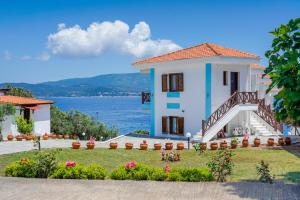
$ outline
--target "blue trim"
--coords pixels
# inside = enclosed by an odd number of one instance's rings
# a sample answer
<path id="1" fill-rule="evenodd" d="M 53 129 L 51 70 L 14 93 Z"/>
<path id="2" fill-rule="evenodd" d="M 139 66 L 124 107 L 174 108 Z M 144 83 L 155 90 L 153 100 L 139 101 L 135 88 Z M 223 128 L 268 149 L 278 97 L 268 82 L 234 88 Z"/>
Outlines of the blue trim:
<path id="1" fill-rule="evenodd" d="M 167 97 L 170 98 L 179 98 L 180 96 L 180 92 L 167 92 Z"/>
<path id="2" fill-rule="evenodd" d="M 205 67 L 205 95 L 206 93 L 205 102 L 205 119 L 207 119 L 211 114 L 211 69 L 212 71 L 211 66 L 211 64 L 209 63 L 207 63 Z"/>
<path id="3" fill-rule="evenodd" d="M 167 103 L 167 109 L 180 109 L 180 103 Z"/>
<path id="4" fill-rule="evenodd" d="M 150 103 L 148 102 L 144 102 L 146 103 L 142 104 L 142 109 L 146 110 L 150 110 Z"/>
<path id="5" fill-rule="evenodd" d="M 151 97 L 150 104 L 151 118 L 150 135 L 150 136 L 154 136 L 155 134 L 155 94 L 154 96 L 155 92 L 155 70 L 156 69 L 152 68 L 150 70 L 150 87 Z"/>

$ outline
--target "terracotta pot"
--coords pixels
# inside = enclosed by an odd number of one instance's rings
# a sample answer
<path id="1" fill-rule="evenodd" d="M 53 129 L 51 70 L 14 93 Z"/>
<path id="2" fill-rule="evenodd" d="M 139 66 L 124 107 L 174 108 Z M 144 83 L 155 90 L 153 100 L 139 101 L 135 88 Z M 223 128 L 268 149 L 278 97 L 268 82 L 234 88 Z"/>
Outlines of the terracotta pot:
<path id="1" fill-rule="evenodd" d="M 169 143 L 165 143 L 165 149 L 168 150 L 172 150 L 173 148 L 173 143 L 167 142 Z"/>
<path id="2" fill-rule="evenodd" d="M 286 137 L 285 140 L 285 144 L 287 145 L 291 145 L 291 138 L 290 137 Z"/>
<path id="3" fill-rule="evenodd" d="M 90 150 L 94 149 L 95 145 L 94 143 L 89 143 L 89 141 L 86 145 L 88 150 Z"/>
<path id="4" fill-rule="evenodd" d="M 66 135 L 63 135 L 64 139 L 69 139 L 70 138 L 68 134 L 64 134 Z"/>
<path id="5" fill-rule="evenodd" d="M 205 150 L 207 149 L 207 143 L 201 143 L 200 146 L 200 150 L 204 151 Z"/>
<path id="6" fill-rule="evenodd" d="M 56 134 L 52 134 L 51 137 L 52 139 L 56 139 L 57 137 L 57 135 Z"/>
<path id="7" fill-rule="evenodd" d="M 233 143 L 235 144 L 231 144 L 231 149 L 236 149 L 238 145 L 237 143 Z"/>
<path id="8" fill-rule="evenodd" d="M 81 145 L 79 142 L 73 142 L 72 145 L 72 149 L 79 149 Z"/>
<path id="9" fill-rule="evenodd" d="M 242 143 L 242 147 L 248 147 L 249 143 L 249 141 L 245 139 L 243 139 Z"/>
<path id="10" fill-rule="evenodd" d="M 222 149 L 226 149 L 228 147 L 227 142 L 224 141 L 220 143 L 220 148 Z"/>
<path id="11" fill-rule="evenodd" d="M 217 150 L 218 148 L 218 143 L 214 143 L 216 142 L 210 144 L 210 149 L 213 150 Z"/>
<path id="12" fill-rule="evenodd" d="M 160 143 L 156 143 L 158 144 L 154 144 L 154 150 L 161 150 L 162 146 Z"/>
<path id="13" fill-rule="evenodd" d="M 268 146 L 274 146 L 274 139 L 272 138 L 268 138 L 267 143 Z"/>
<path id="14" fill-rule="evenodd" d="M 133 144 L 131 143 L 126 143 L 125 146 L 127 150 L 129 150 L 133 149 Z"/>
<path id="15" fill-rule="evenodd" d="M 49 138 L 47 134 L 46 134 L 44 135 L 43 136 L 43 140 L 48 140 L 48 138 Z"/>
<path id="16" fill-rule="evenodd" d="M 17 135 L 16 138 L 17 141 L 22 141 L 23 140 L 23 136 L 21 135 Z"/>
<path id="17" fill-rule="evenodd" d="M 115 142 L 111 142 L 110 145 L 110 149 L 117 149 L 118 145 L 119 144 Z"/>
<path id="18" fill-rule="evenodd" d="M 148 144 L 142 143 L 140 145 L 140 150 L 147 150 Z"/>
<path id="19" fill-rule="evenodd" d="M 184 148 L 184 143 L 180 142 L 181 143 L 177 143 L 177 150 L 183 150 Z"/>
<path id="20" fill-rule="evenodd" d="M 33 136 L 31 135 L 26 135 L 25 138 L 28 142 L 29 141 L 33 139 Z"/>
<path id="21" fill-rule="evenodd" d="M 63 139 L 63 135 L 59 134 L 57 136 L 58 139 Z"/>
<path id="22" fill-rule="evenodd" d="M 143 140 L 143 144 L 147 144 L 147 141 L 145 140 Z"/>
<path id="23" fill-rule="evenodd" d="M 278 138 L 278 144 L 279 146 L 283 146 L 284 144 L 284 139 L 282 138 Z"/>
<path id="24" fill-rule="evenodd" d="M 15 137 L 11 134 L 9 134 L 8 133 L 7 138 L 8 141 L 12 141 L 14 138 Z"/>
<path id="25" fill-rule="evenodd" d="M 254 145 L 255 147 L 259 147 L 260 145 L 260 139 L 259 138 L 255 138 L 254 141 Z"/>

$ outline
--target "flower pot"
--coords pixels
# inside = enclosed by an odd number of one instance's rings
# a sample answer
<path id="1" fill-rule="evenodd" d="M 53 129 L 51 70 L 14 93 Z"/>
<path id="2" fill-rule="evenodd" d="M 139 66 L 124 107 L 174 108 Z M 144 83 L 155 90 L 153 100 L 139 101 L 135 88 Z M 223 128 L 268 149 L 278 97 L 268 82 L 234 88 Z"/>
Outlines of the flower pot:
<path id="1" fill-rule="evenodd" d="M 31 135 L 26 135 L 25 138 L 28 142 L 29 141 L 33 139 L 33 136 Z"/>
<path id="2" fill-rule="evenodd" d="M 129 150 L 133 149 L 133 144 L 131 143 L 126 143 L 125 146 L 127 150 Z"/>
<path id="3" fill-rule="evenodd" d="M 23 136 L 21 135 L 17 135 L 16 138 L 17 141 L 22 141 L 23 140 Z"/>
<path id="4" fill-rule="evenodd" d="M 249 143 L 249 141 L 245 139 L 243 139 L 242 143 L 242 147 L 248 147 Z"/>
<path id="5" fill-rule="evenodd" d="M 65 139 L 69 139 L 69 135 L 67 134 L 66 134 L 62 137 Z"/>
<path id="6" fill-rule="evenodd" d="M 213 142 L 213 143 L 210 144 L 210 149 L 213 150 L 217 150 L 218 148 L 218 143 Z"/>
<path id="7" fill-rule="evenodd" d="M 237 143 L 231 143 L 231 149 L 236 149 L 238 145 Z"/>
<path id="8" fill-rule="evenodd" d="M 224 141 L 220 143 L 220 148 L 222 149 L 226 149 L 228 147 L 227 142 Z"/>
<path id="9" fill-rule="evenodd" d="M 284 144 L 284 139 L 282 138 L 278 138 L 278 144 L 279 146 L 283 146 Z"/>
<path id="10" fill-rule="evenodd" d="M 143 140 L 143 144 L 147 144 L 147 141 L 145 140 Z"/>
<path id="11" fill-rule="evenodd" d="M 291 145 L 291 138 L 290 137 L 286 137 L 285 140 L 285 144 L 287 145 Z"/>
<path id="12" fill-rule="evenodd" d="M 43 134 L 43 138 L 42 136 L 43 140 L 48 140 L 48 138 L 49 138 L 47 134 L 45 134 L 44 136 Z"/>
<path id="13" fill-rule="evenodd" d="M 207 148 L 207 143 L 201 143 L 200 146 L 200 150 L 205 151 Z"/>
<path id="14" fill-rule="evenodd" d="M 12 141 L 14 138 L 15 137 L 11 134 L 9 134 L 8 133 L 7 138 L 8 141 Z"/>
<path id="15" fill-rule="evenodd" d="M 254 145 L 255 147 L 259 147 L 260 145 L 260 139 L 259 138 L 255 138 L 254 141 Z"/>
<path id="16" fill-rule="evenodd" d="M 268 146 L 274 146 L 274 139 L 272 138 L 268 138 L 267 143 Z"/>
<path id="17" fill-rule="evenodd" d="M 142 143 L 140 145 L 140 150 L 147 150 L 148 144 Z"/>
<path id="18" fill-rule="evenodd" d="M 72 145 L 72 149 L 79 149 L 81 144 L 78 142 L 73 142 Z"/>
<path id="19" fill-rule="evenodd" d="M 154 150 L 161 150 L 162 145 L 160 143 L 156 143 L 155 145 L 154 143 Z"/>
<path id="20" fill-rule="evenodd" d="M 57 136 L 58 139 L 63 139 L 63 135 L 59 134 Z"/>
<path id="21" fill-rule="evenodd" d="M 110 142 L 110 149 L 117 149 L 118 145 L 116 142 L 112 142 L 111 144 Z"/>
<path id="22" fill-rule="evenodd" d="M 94 149 L 95 145 L 95 143 L 89 143 L 89 141 L 86 145 L 88 150 L 90 150 Z"/>
<path id="23" fill-rule="evenodd" d="M 184 143 L 180 142 L 181 143 L 177 143 L 177 150 L 183 150 L 184 148 Z"/>
<path id="24" fill-rule="evenodd" d="M 56 134 L 52 134 L 51 137 L 52 139 L 56 139 L 57 137 L 57 135 Z"/>
<path id="25" fill-rule="evenodd" d="M 173 143 L 165 143 L 165 149 L 168 150 L 172 150 L 173 148 Z"/>

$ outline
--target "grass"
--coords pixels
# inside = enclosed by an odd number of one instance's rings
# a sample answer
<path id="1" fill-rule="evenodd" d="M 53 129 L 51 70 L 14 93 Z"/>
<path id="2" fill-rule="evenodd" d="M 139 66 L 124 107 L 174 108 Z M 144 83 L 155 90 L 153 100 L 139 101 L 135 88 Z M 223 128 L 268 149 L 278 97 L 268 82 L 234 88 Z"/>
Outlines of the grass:
<path id="1" fill-rule="evenodd" d="M 282 149 L 257 149 L 253 148 L 245 149 L 239 148 L 241 149 L 234 150 L 234 155 L 233 159 L 235 164 L 234 170 L 232 175 L 229 179 L 229 181 L 251 180 L 257 180 L 256 167 L 262 159 L 263 160 L 270 164 L 271 173 L 276 176 L 276 179 L 283 179 L 296 182 L 300 182 L 300 159 L 298 155 Z M 79 150 L 65 149 L 58 155 L 58 159 L 60 162 L 73 161 L 84 164 L 98 163 L 110 171 L 118 166 L 130 161 L 134 161 L 157 167 L 162 167 L 166 164 L 161 160 L 160 152 L 151 150 L 143 151 L 135 149 L 133 150 L 127 150 L 123 149 L 113 150 L 97 148 L 91 151 L 83 149 Z M 207 163 L 215 152 L 211 151 L 207 151 L 202 155 L 200 155 L 193 150 L 185 150 L 181 152 L 181 161 L 175 163 L 171 163 L 171 167 L 205 167 Z M 3 176 L 5 167 L 10 163 L 18 160 L 24 157 L 30 158 L 34 156 L 35 152 L 34 151 L 25 152 L 5 155 L 0 155 L 0 175 Z"/>

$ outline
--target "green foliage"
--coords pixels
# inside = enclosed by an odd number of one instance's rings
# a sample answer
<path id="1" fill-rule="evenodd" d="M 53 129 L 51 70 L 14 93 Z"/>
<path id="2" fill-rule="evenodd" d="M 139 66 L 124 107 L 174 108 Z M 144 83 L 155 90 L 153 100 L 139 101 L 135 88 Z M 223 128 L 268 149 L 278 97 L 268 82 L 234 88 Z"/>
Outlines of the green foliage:
<path id="1" fill-rule="evenodd" d="M 51 150 L 53 151 L 45 152 L 38 152 L 35 157 L 35 168 L 37 175 L 38 178 L 45 178 L 49 177 L 52 172 L 57 168 L 58 164 L 57 158 L 56 158 L 59 151 L 60 150 Z"/>
<path id="2" fill-rule="evenodd" d="M 231 145 L 234 145 L 238 144 L 238 139 L 235 137 L 234 136 L 231 140 Z"/>
<path id="3" fill-rule="evenodd" d="M 125 180 L 130 179 L 130 174 L 128 174 L 125 167 L 124 166 L 120 166 L 119 168 L 113 170 L 110 175 L 110 178 L 116 180 Z"/>
<path id="4" fill-rule="evenodd" d="M 192 182 L 209 181 L 213 181 L 214 179 L 212 173 L 206 168 L 179 168 L 175 169 L 172 169 L 170 173 L 169 174 L 169 179 L 167 180 L 174 181 L 183 181 Z"/>
<path id="5" fill-rule="evenodd" d="M 140 129 L 141 130 L 135 130 L 134 133 L 144 135 L 149 135 L 149 131 L 148 130 L 144 130 Z"/>
<path id="6" fill-rule="evenodd" d="M 34 124 L 32 120 L 31 119 L 27 121 L 28 120 L 26 120 L 21 116 L 17 116 L 16 119 L 16 121 L 18 129 L 19 132 L 25 134 L 31 134 L 33 130 L 33 126 Z"/>
<path id="7" fill-rule="evenodd" d="M 215 156 L 212 157 L 211 161 L 207 164 L 210 169 L 212 173 L 216 178 L 217 181 L 220 182 L 225 182 L 227 176 L 232 174 L 232 172 L 234 165 L 232 160 L 233 152 L 227 149 L 220 149 Z"/>
<path id="8" fill-rule="evenodd" d="M 201 149 L 201 145 L 205 143 L 200 143 L 198 142 L 193 144 L 193 147 L 197 153 L 198 151 L 200 155 L 204 153 L 206 150 L 207 149 Z"/>
<path id="9" fill-rule="evenodd" d="M 122 166 L 112 171 L 111 176 L 112 179 L 119 180 L 131 179 L 132 180 L 151 180 L 151 176 L 154 170 L 154 169 L 148 166 L 140 164 L 139 165 L 138 163 L 136 167 L 128 168 L 124 167 L 126 166 Z"/>
<path id="10" fill-rule="evenodd" d="M 59 165 L 57 169 L 55 170 L 51 176 L 51 178 L 60 179 L 87 179 L 87 176 L 86 169 L 84 166 L 77 164 L 76 166 L 72 167 L 68 167 L 64 165 Z"/>
<path id="11" fill-rule="evenodd" d="M 262 160 L 259 166 L 256 167 L 257 173 L 257 174 L 259 177 L 259 181 L 272 184 L 274 179 L 275 178 L 271 176 L 269 168 L 269 165 Z"/>
<path id="12" fill-rule="evenodd" d="M 36 165 L 35 161 L 30 160 L 26 159 L 22 159 L 22 160 L 12 163 L 5 168 L 5 175 L 11 177 L 20 177 L 35 178 L 37 173 L 36 174 L 35 165 Z"/>
<path id="13" fill-rule="evenodd" d="M 29 90 L 23 88 L 19 88 L 12 86 L 14 85 L 8 84 L 4 87 L 11 90 L 9 91 L 8 91 L 7 95 L 14 96 L 27 97 L 32 98 L 33 96 L 32 92 Z"/>
<path id="14" fill-rule="evenodd" d="M 166 172 L 162 169 L 160 169 L 154 168 L 154 169 L 150 177 L 150 180 L 159 181 L 163 181 L 167 179 L 168 177 L 167 173 L 164 173 Z"/>
<path id="15" fill-rule="evenodd" d="M 277 87 L 279 91 L 277 95 L 275 95 L 275 100 L 274 104 L 276 115 L 277 120 L 299 126 L 300 124 L 300 58 L 300 18 L 289 20 L 288 24 L 284 24 L 272 31 L 271 33 L 274 37 L 272 44 L 272 49 L 267 51 L 265 55 L 269 60 L 269 64 L 265 71 L 265 73 L 269 75 L 272 81 L 272 83 L 269 87 L 267 91 L 268 92 L 273 88 Z"/>
<path id="16" fill-rule="evenodd" d="M 67 113 L 59 110 L 56 106 L 52 105 L 51 106 L 50 110 L 51 116 L 51 132 L 56 133 L 70 134 L 73 133 L 74 129 L 73 125 Z"/>
<path id="17" fill-rule="evenodd" d="M 99 179 L 104 180 L 107 175 L 107 171 L 102 167 L 98 165 L 94 164 L 91 165 L 86 168 L 86 173 L 87 179 Z"/>

